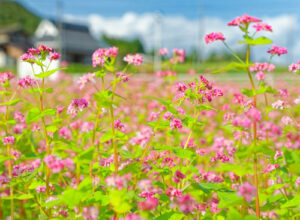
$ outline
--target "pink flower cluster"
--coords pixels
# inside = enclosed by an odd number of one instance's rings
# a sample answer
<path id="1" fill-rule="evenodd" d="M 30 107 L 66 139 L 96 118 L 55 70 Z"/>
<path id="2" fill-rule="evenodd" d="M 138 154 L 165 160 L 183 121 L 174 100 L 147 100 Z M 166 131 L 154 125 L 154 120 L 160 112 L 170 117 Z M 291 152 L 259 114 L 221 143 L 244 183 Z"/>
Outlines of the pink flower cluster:
<path id="1" fill-rule="evenodd" d="M 249 16 L 246 14 L 242 15 L 244 16 L 239 16 L 234 19 L 230 22 L 227 24 L 230 26 L 241 26 L 239 25 L 244 24 L 255 23 L 263 21 L 259 19 L 254 17 Z"/>
<path id="2" fill-rule="evenodd" d="M 74 117 L 76 116 L 78 112 L 83 111 L 83 109 L 88 107 L 88 103 L 86 99 L 73 99 L 67 110 L 67 114 L 71 114 L 73 118 Z"/>
<path id="3" fill-rule="evenodd" d="M 252 198 L 256 196 L 256 188 L 248 182 L 246 182 L 241 186 L 239 188 L 238 195 L 241 196 L 243 196 L 246 201 L 250 203 L 252 199 Z"/>
<path id="4" fill-rule="evenodd" d="M 6 136 L 8 137 L 4 137 L 2 140 L 4 145 L 11 144 L 9 145 L 14 145 L 15 144 L 15 140 L 16 140 L 14 136 Z"/>
<path id="5" fill-rule="evenodd" d="M 224 41 L 225 41 L 225 39 L 224 35 L 220 32 L 216 33 L 218 32 L 212 32 L 212 33 L 205 35 L 205 40 L 206 44 L 209 44 L 217 40 Z"/>
<path id="6" fill-rule="evenodd" d="M 167 55 L 169 52 L 167 48 L 161 48 L 161 50 L 160 48 L 158 52 L 160 56 L 161 55 L 162 56 L 163 55 Z"/>
<path id="7" fill-rule="evenodd" d="M 118 48 L 116 47 L 111 47 L 109 48 L 100 48 L 94 51 L 94 53 L 92 55 L 92 63 L 93 67 L 99 66 L 103 67 L 105 63 L 108 58 L 116 58 L 118 53 Z"/>
<path id="8" fill-rule="evenodd" d="M 136 66 L 140 66 L 142 64 L 143 60 L 143 56 L 139 54 L 129 54 L 124 57 L 124 61 L 128 63 L 128 64 L 132 64 Z"/>
<path id="9" fill-rule="evenodd" d="M 28 74 L 27 76 L 21 79 L 18 83 L 19 86 L 24 88 L 29 87 L 30 87 L 36 84 L 36 80 L 32 79 Z"/>
<path id="10" fill-rule="evenodd" d="M 40 55 L 42 59 L 45 59 L 49 54 L 49 60 L 51 61 L 55 60 L 59 60 L 61 56 L 60 54 L 53 50 L 54 49 L 45 45 L 39 45 L 38 48 L 31 48 L 27 50 L 27 53 L 25 53 L 20 57 L 22 61 L 28 62 L 31 63 L 35 63 L 31 61 L 33 60 L 37 60 L 35 59 Z"/>
<path id="11" fill-rule="evenodd" d="M 88 73 L 78 79 L 77 83 L 79 84 L 79 89 L 82 90 L 88 82 L 89 83 L 96 83 L 95 78 L 95 74 L 93 73 Z"/>
<path id="12" fill-rule="evenodd" d="M 276 45 L 272 45 L 272 49 L 268 50 L 267 53 L 269 53 L 273 56 L 276 55 L 281 56 L 279 55 L 287 54 L 287 52 L 288 52 L 286 48 L 277 46 Z"/>
<path id="13" fill-rule="evenodd" d="M 180 49 L 174 48 L 173 51 L 173 56 L 174 57 L 170 58 L 170 62 L 173 64 L 179 63 L 183 63 L 185 58 L 186 53 L 184 49 Z"/>
<path id="14" fill-rule="evenodd" d="M 265 62 L 266 63 L 256 63 L 258 62 L 254 63 L 249 67 L 250 72 L 262 71 L 266 71 L 269 72 L 273 71 L 276 67 L 274 64 L 270 64 Z"/>
<path id="15" fill-rule="evenodd" d="M 131 173 L 128 173 L 122 176 L 117 175 L 109 176 L 105 179 L 106 184 L 110 187 L 117 188 L 119 190 L 120 190 L 127 187 L 128 186 L 128 182 L 130 181 L 132 177 Z"/>
<path id="16" fill-rule="evenodd" d="M 157 76 L 162 77 L 168 77 L 177 76 L 177 73 L 173 71 L 169 70 L 164 71 L 160 70 L 159 69 L 156 73 Z"/>
<path id="17" fill-rule="evenodd" d="M 118 119 L 114 121 L 114 128 L 120 130 L 121 132 L 125 132 L 125 126 L 121 121 L 119 118 Z"/>
<path id="18" fill-rule="evenodd" d="M 5 83 L 9 81 L 14 78 L 14 75 L 12 73 L 8 72 L 4 72 L 0 73 L 0 83 L 4 84 Z"/>
<path id="19" fill-rule="evenodd" d="M 280 167 L 278 164 L 268 164 L 267 166 L 263 171 L 263 173 L 269 173 Z"/>
<path id="20" fill-rule="evenodd" d="M 290 64 L 288 68 L 290 72 L 294 72 L 294 73 L 298 72 L 298 71 L 300 68 L 300 61 L 296 62 L 298 63 L 294 63 Z"/>
<path id="21" fill-rule="evenodd" d="M 44 157 L 44 161 L 49 168 L 50 169 L 51 169 L 53 173 L 57 173 L 61 172 L 64 168 L 68 168 L 69 170 L 73 170 L 74 168 L 74 164 L 73 160 L 69 158 L 63 159 L 57 158 L 57 156 L 55 155 L 47 155 Z"/>
<path id="22" fill-rule="evenodd" d="M 273 31 L 271 25 L 270 25 L 263 23 L 256 23 L 258 24 L 254 24 L 253 27 L 254 28 L 256 29 L 256 32 L 259 32 L 263 30 L 263 31 L 267 31 L 271 32 Z"/>

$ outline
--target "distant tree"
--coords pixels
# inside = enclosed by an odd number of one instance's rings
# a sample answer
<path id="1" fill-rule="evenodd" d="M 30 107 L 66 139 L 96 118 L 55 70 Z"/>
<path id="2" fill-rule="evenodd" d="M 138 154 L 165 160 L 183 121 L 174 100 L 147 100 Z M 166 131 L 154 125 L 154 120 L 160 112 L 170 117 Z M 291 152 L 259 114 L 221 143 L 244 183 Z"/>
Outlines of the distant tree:
<path id="1" fill-rule="evenodd" d="M 111 46 L 115 46 L 119 48 L 119 57 L 122 58 L 127 54 L 130 53 L 143 53 L 145 52 L 144 49 L 142 42 L 138 39 L 131 40 L 127 40 L 119 38 L 111 37 L 107 35 L 103 35 L 102 38 L 103 41 Z"/>
<path id="2" fill-rule="evenodd" d="M 37 27 L 41 19 L 18 2 L 5 0 L 1 0 L 0 3 L 0 28 L 7 27 L 20 27 L 26 34 L 31 35 L 33 34 Z"/>

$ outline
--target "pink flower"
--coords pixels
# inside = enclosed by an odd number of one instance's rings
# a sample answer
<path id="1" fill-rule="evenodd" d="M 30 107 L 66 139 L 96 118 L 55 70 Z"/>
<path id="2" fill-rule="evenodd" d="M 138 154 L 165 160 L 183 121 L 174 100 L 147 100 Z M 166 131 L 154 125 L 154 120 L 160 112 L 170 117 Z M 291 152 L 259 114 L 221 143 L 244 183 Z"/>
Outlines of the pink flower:
<path id="1" fill-rule="evenodd" d="M 33 63 L 33 62 L 29 60 L 35 60 L 35 56 L 30 53 L 25 53 L 19 58 L 23 61 L 26 62 Z"/>
<path id="2" fill-rule="evenodd" d="M 59 60 L 61 56 L 60 54 L 55 51 L 54 52 L 50 52 L 49 56 L 51 57 L 49 57 L 50 61 L 55 60 Z"/>
<path id="3" fill-rule="evenodd" d="M 163 56 L 161 55 L 167 55 L 169 52 L 167 48 L 162 48 L 158 51 L 159 55 Z"/>
<path id="4" fill-rule="evenodd" d="M 15 120 L 23 123 L 25 122 L 25 116 L 19 112 L 15 112 L 14 117 Z"/>
<path id="5" fill-rule="evenodd" d="M 254 23 L 261 22 L 261 20 L 257 18 L 249 16 L 247 14 L 243 14 L 245 15 L 237 17 L 236 18 L 227 24 L 230 26 L 240 26 L 241 24 L 245 24 Z"/>
<path id="6" fill-rule="evenodd" d="M 84 220 L 97 220 L 98 218 L 99 212 L 99 208 L 94 206 L 90 206 L 92 207 L 83 207 L 82 216 Z"/>
<path id="7" fill-rule="evenodd" d="M 256 196 L 256 188 L 248 182 L 246 182 L 241 186 L 240 185 L 238 194 L 239 196 L 243 196 L 245 200 L 249 203 L 251 202 L 252 198 Z"/>
<path id="8" fill-rule="evenodd" d="M 274 154 L 274 158 L 275 160 L 282 156 L 284 154 L 280 151 L 276 151 L 275 156 Z"/>
<path id="9" fill-rule="evenodd" d="M 284 116 L 281 118 L 281 122 L 285 125 L 293 124 L 293 120 L 288 116 Z"/>
<path id="10" fill-rule="evenodd" d="M 212 32 L 212 33 L 205 35 L 205 40 L 206 44 L 212 43 L 213 42 L 217 40 L 224 41 L 225 41 L 225 39 L 224 35 L 220 32 L 216 33 L 217 32 Z"/>
<path id="11" fill-rule="evenodd" d="M 186 214 L 191 213 L 192 213 L 195 207 L 194 208 L 195 203 L 195 199 L 193 198 L 188 194 L 186 195 L 184 195 L 178 198 L 176 201 L 180 211 Z"/>
<path id="12" fill-rule="evenodd" d="M 258 80 L 264 80 L 265 79 L 265 75 L 264 72 L 260 71 L 256 73 L 255 78 Z"/>
<path id="13" fill-rule="evenodd" d="M 173 187 L 168 187 L 167 192 L 166 190 L 166 195 L 169 196 L 171 201 L 175 199 L 173 198 L 177 198 L 181 196 L 182 196 L 182 191 L 179 189 L 177 189 Z"/>
<path id="14" fill-rule="evenodd" d="M 86 74 L 78 79 L 77 83 L 79 84 L 79 89 L 82 90 L 88 82 L 89 83 L 96 83 L 95 78 L 95 74 L 93 73 L 89 73 L 87 74 Z"/>
<path id="15" fill-rule="evenodd" d="M 291 72 L 296 73 L 300 68 L 300 64 L 298 63 L 294 64 L 296 63 L 292 63 L 291 66 L 290 64 L 288 70 L 289 68 L 289 72 Z"/>
<path id="16" fill-rule="evenodd" d="M 298 187 L 300 183 L 300 177 L 298 177 L 295 182 L 295 186 Z"/>
<path id="17" fill-rule="evenodd" d="M 0 73 L 0 83 L 4 84 L 5 83 L 9 81 L 14 78 L 14 75 L 12 73 L 8 72 L 2 72 L 4 73 Z"/>
<path id="18" fill-rule="evenodd" d="M 136 66 L 140 66 L 141 65 L 143 61 L 143 57 L 139 54 L 128 54 L 128 55 L 124 57 L 124 61 L 127 62 L 129 63 L 127 64 L 132 64 Z"/>
<path id="19" fill-rule="evenodd" d="M 59 136 L 65 139 L 66 140 L 70 140 L 72 137 L 72 132 L 69 128 L 65 127 L 62 127 L 59 131 Z"/>
<path id="20" fill-rule="evenodd" d="M 178 92 L 185 92 L 187 89 L 187 87 L 185 83 L 177 83 L 175 86 Z"/>
<path id="21" fill-rule="evenodd" d="M 267 53 L 270 53 L 272 56 L 276 54 L 277 55 L 279 56 L 287 53 L 288 52 L 286 48 L 281 47 L 274 45 L 273 44 L 272 49 L 268 50 Z"/>
<path id="22" fill-rule="evenodd" d="M 139 210 L 146 211 L 153 211 L 155 210 L 157 205 L 158 205 L 159 201 L 157 198 L 153 197 L 149 197 L 144 201 L 142 201 L 138 202 L 138 206 Z"/>
<path id="23" fill-rule="evenodd" d="M 168 111 L 164 113 L 163 118 L 165 120 L 169 120 L 174 118 L 173 114 L 170 112 Z"/>
<path id="24" fill-rule="evenodd" d="M 259 112 L 256 108 L 252 107 L 254 108 L 250 108 L 246 113 L 249 118 L 256 122 L 260 121 L 262 117 L 260 111 Z"/>
<path id="25" fill-rule="evenodd" d="M 29 53 L 33 55 L 37 55 L 41 52 L 40 51 L 37 47 L 37 49 L 33 48 L 30 48 L 26 51 Z"/>
<path id="26" fill-rule="evenodd" d="M 42 53 L 48 53 L 53 51 L 53 49 L 52 48 L 45 45 L 38 45 L 38 48 L 37 49 Z"/>
<path id="27" fill-rule="evenodd" d="M 92 63 L 93 67 L 100 66 L 102 66 L 103 68 L 106 58 L 106 50 L 101 48 L 100 48 L 96 50 L 95 50 L 92 55 Z"/>
<path id="28" fill-rule="evenodd" d="M 33 79 L 28 75 L 27 76 L 21 79 L 18 83 L 19 86 L 24 88 L 32 86 L 36 84 L 36 81 Z"/>
<path id="29" fill-rule="evenodd" d="M 11 144 L 9 145 L 14 145 L 15 143 L 15 137 L 13 136 L 6 136 L 8 137 L 4 137 L 2 140 L 4 145 Z"/>
<path id="30" fill-rule="evenodd" d="M 269 173 L 280 167 L 278 164 L 271 164 L 267 165 L 267 166 L 263 171 L 263 173 Z"/>
<path id="31" fill-rule="evenodd" d="M 281 100 L 277 100 L 276 102 L 272 103 L 272 107 L 275 109 L 278 109 L 283 110 L 284 108 L 284 102 Z"/>
<path id="32" fill-rule="evenodd" d="M 42 185 L 35 188 L 35 189 L 37 193 L 41 193 L 46 192 L 46 186 Z"/>
<path id="33" fill-rule="evenodd" d="M 175 129 L 182 128 L 182 124 L 181 120 L 177 119 L 173 119 L 170 121 L 170 125 L 171 129 L 177 128 Z"/>
<path id="34" fill-rule="evenodd" d="M 272 32 L 272 27 L 270 25 L 263 23 L 256 23 L 258 24 L 254 24 L 253 27 L 254 28 L 256 29 L 256 32 L 260 32 L 262 30 Z"/>
<path id="35" fill-rule="evenodd" d="M 73 99 L 67 110 L 67 114 L 72 114 L 73 117 L 75 117 L 79 111 L 83 111 L 83 109 L 88 107 L 88 102 L 84 99 Z"/>
<path id="36" fill-rule="evenodd" d="M 123 132 L 125 132 L 125 125 L 121 123 L 120 119 L 118 117 L 118 119 L 114 121 L 114 128 L 119 130 Z"/>

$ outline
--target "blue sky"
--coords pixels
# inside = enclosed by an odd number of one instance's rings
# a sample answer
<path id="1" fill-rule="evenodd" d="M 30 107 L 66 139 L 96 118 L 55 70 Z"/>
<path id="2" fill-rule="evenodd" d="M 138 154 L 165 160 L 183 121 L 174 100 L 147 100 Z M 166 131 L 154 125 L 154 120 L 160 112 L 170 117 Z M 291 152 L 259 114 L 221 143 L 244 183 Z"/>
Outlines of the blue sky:
<path id="1" fill-rule="evenodd" d="M 298 14 L 300 10 L 299 0 L 183 0 L 109 0 L 59 0 L 63 2 L 63 10 L 65 14 L 70 14 L 78 16 L 86 16 L 90 14 L 98 14 L 107 17 L 119 17 L 129 11 L 140 14 L 158 11 L 162 12 L 165 15 L 182 15 L 188 18 L 193 19 L 197 18 L 201 15 L 210 16 L 216 16 L 227 19 L 246 13 L 250 15 L 262 17 L 263 16 L 274 16 L 282 14 Z M 49 17 L 55 16 L 56 12 L 56 6 L 57 0 L 50 0 L 46 1 L 42 0 L 16 0 L 24 4 L 29 8 L 33 10 L 37 13 L 44 16 Z"/>

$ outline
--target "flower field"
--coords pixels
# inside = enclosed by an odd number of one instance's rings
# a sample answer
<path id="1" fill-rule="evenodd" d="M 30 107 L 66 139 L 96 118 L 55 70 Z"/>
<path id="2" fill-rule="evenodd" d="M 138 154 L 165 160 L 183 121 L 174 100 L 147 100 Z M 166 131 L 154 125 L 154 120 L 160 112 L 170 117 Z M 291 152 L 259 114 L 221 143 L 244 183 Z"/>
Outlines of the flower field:
<path id="1" fill-rule="evenodd" d="M 181 49 L 175 49 L 171 52 L 163 47 L 158 53 L 169 58 L 169 67 L 144 79 L 126 71 L 130 65 L 141 66 L 144 58 L 139 54 L 129 54 L 123 59 L 126 64 L 121 70 L 116 64 L 118 47 L 96 49 L 91 58 L 92 63 L 99 71 L 83 75 L 76 79 L 64 73 L 65 67 L 50 70 L 51 61 L 60 59 L 60 54 L 43 44 L 36 48 L 30 48 L 20 59 L 41 69 L 30 76 L 20 79 L 10 73 L 0 73 L 1 90 L 0 95 L 0 133 L 1 137 L 0 150 L 0 219 L 117 219 L 132 220 L 153 219 L 157 220 L 200 219 L 234 220 L 239 219 L 300 219 L 300 196 L 299 192 L 300 176 L 300 89 L 297 83 L 288 83 L 281 80 L 271 84 L 265 79 L 276 67 L 272 62 L 273 56 L 284 56 L 288 50 L 274 45 L 265 53 L 269 62 L 259 63 L 250 59 L 250 47 L 273 43 L 270 39 L 260 35 L 264 31 L 272 31 L 272 27 L 253 17 L 242 15 L 227 24 L 233 28 L 240 28 L 247 59 L 242 61 L 226 43 L 226 36 L 217 32 L 206 34 L 204 41 L 208 44 L 221 41 L 236 60 L 215 73 L 234 68 L 239 69 L 247 78 L 247 82 L 241 83 L 216 80 L 218 75 L 200 75 L 193 72 L 188 73 L 189 82 L 184 80 L 172 69 L 184 62 L 186 52 Z M 293 63 L 288 68 L 291 76 L 298 74 L 300 63 Z M 58 72 L 58 78 L 52 82 L 48 77 Z"/>

